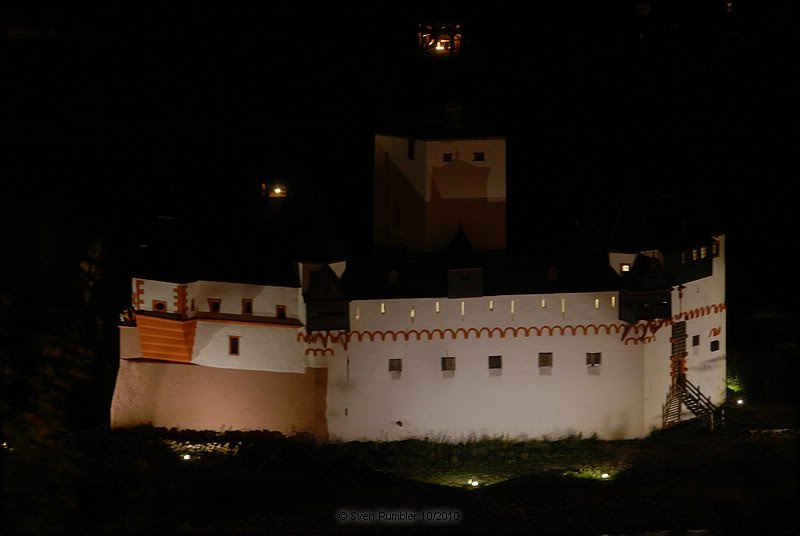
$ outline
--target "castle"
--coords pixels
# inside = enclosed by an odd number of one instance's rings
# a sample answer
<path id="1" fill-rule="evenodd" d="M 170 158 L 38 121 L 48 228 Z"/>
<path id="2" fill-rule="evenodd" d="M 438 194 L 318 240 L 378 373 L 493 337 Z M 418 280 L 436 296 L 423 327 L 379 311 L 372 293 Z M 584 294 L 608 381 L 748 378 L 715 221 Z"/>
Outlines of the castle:
<path id="1" fill-rule="evenodd" d="M 132 281 L 133 320 L 120 327 L 120 365 L 111 408 L 111 424 L 115 429 L 143 425 L 196 430 L 274 430 L 287 434 L 310 433 L 320 440 L 386 440 L 432 438 L 453 441 L 479 437 L 537 438 L 580 434 L 608 439 L 638 438 L 683 419 L 698 416 L 714 426 L 726 397 L 725 239 L 720 235 L 662 238 L 646 247 L 611 249 L 596 263 L 509 255 L 506 251 L 506 138 L 499 136 L 477 136 L 459 128 L 427 132 L 375 134 L 374 143 L 374 238 L 376 250 L 388 253 L 365 259 L 327 259 L 323 262 L 297 262 L 296 283 L 282 286 L 202 280 L 169 282 L 137 278 Z"/>
<path id="2" fill-rule="evenodd" d="M 385 440 L 431 438 L 454 441 L 480 437 L 537 438 L 579 434 L 609 439 L 638 438 L 692 416 L 718 424 L 726 395 L 725 235 L 688 232 L 673 224 L 666 233 L 651 233 L 637 222 L 622 226 L 640 236 L 605 243 L 592 234 L 582 255 L 521 254 L 508 246 L 510 216 L 507 211 L 508 137 L 470 126 L 457 103 L 448 103 L 442 123 L 401 121 L 374 135 L 373 251 L 363 259 L 329 252 L 294 261 L 292 274 L 267 285 L 268 272 L 237 261 L 235 277 L 210 280 L 180 274 L 175 282 L 136 277 L 132 279 L 132 315 L 120 328 L 120 365 L 111 408 L 111 424 L 115 429 L 143 425 L 196 430 L 263 430 L 312 434 L 319 440 Z M 426 79 L 438 88 L 471 87 L 475 71 L 460 59 L 468 49 L 458 21 L 418 25 L 417 39 Z M 286 185 L 263 185 L 260 192 L 275 215 L 287 198 Z M 322 235 L 327 226 L 311 208 L 302 216 Z M 531 211 L 547 205 L 548 199 L 520 202 L 515 205 Z M 653 217 L 672 224 L 673 212 Z"/>

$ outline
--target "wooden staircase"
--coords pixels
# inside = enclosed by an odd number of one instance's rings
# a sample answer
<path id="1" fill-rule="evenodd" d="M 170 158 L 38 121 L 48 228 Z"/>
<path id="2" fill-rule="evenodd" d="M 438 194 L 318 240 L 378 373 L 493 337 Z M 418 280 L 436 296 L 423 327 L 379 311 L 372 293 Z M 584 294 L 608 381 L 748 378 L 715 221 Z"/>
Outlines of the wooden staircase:
<path id="1" fill-rule="evenodd" d="M 679 423 L 681 419 L 682 406 L 686 407 L 693 415 L 706 423 L 712 431 L 716 426 L 724 423 L 724 408 L 719 408 L 696 386 L 686 378 L 686 359 L 687 355 L 686 346 L 686 331 L 685 322 L 675 322 L 672 329 L 671 384 L 662 412 L 662 423 L 665 428 Z"/>
<path id="2" fill-rule="evenodd" d="M 677 389 L 676 390 L 673 385 L 670 389 L 667 395 L 667 400 L 663 407 L 662 412 L 663 419 L 662 426 L 665 428 L 676 424 L 681 421 L 680 417 L 682 409 L 681 397 Z"/>
<path id="3" fill-rule="evenodd" d="M 724 425 L 724 407 L 719 407 L 712 403 L 711 399 L 702 393 L 700 389 L 684 377 L 677 377 L 669 391 L 663 409 L 663 424 L 665 428 L 681 422 L 681 409 L 684 405 L 695 417 L 703 421 L 713 431 L 716 426 Z"/>

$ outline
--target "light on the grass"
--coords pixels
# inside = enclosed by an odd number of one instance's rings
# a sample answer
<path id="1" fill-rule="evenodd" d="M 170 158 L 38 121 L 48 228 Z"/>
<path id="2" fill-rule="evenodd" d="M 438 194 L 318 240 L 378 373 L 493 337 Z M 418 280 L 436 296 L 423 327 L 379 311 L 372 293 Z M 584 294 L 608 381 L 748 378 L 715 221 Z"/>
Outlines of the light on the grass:
<path id="1" fill-rule="evenodd" d="M 189 454 L 185 454 L 182 456 L 183 460 L 190 460 L 190 456 Z"/>
<path id="2" fill-rule="evenodd" d="M 738 399 L 737 401 L 737 405 L 742 405 L 744 404 L 744 400 L 742 399 Z"/>
<path id="3" fill-rule="evenodd" d="M 609 474 L 607 473 L 602 473 L 601 476 L 602 479 L 607 479 L 609 478 Z"/>

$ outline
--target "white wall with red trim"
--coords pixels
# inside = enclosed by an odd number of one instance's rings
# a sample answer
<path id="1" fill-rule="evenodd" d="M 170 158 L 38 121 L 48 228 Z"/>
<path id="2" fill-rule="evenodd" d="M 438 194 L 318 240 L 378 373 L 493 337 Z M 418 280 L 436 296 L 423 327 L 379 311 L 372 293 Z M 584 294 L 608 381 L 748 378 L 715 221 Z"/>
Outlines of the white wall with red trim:
<path id="1" fill-rule="evenodd" d="M 220 299 L 220 312 L 224 314 L 242 314 L 242 299 L 252 299 L 253 315 L 258 316 L 275 317 L 277 305 L 285 306 L 287 318 L 300 318 L 300 303 L 298 299 L 299 289 L 294 287 L 284 287 L 205 281 L 197 281 L 188 285 L 187 297 L 190 302 L 194 297 L 197 312 L 210 312 L 209 298 Z"/>
<path id="2" fill-rule="evenodd" d="M 719 254 L 712 261 L 712 276 L 686 283 L 681 291 L 674 287 L 671 298 L 672 308 L 672 321 L 686 321 L 687 379 L 701 390 L 716 405 L 722 405 L 726 399 L 726 378 L 727 336 L 725 294 L 725 237 L 721 235 L 714 238 L 718 241 Z M 656 333 L 653 341 L 645 345 L 645 427 L 650 431 L 662 427 L 662 411 L 670 385 L 671 325 L 665 323 Z M 684 406 L 681 418 L 692 418 Z M 712 340 L 720 344 L 718 350 L 711 350 Z M 693 347 L 693 338 L 699 335 L 699 344 Z"/>
<path id="3" fill-rule="evenodd" d="M 164 312 L 169 313 L 177 313 L 178 311 L 175 302 L 175 297 L 176 289 L 178 285 L 174 283 L 152 280 L 134 279 L 132 282 L 132 288 L 134 300 L 133 307 L 138 310 L 151 311 L 155 310 L 153 305 L 155 301 L 163 302 L 165 306 Z"/>
<path id="4" fill-rule="evenodd" d="M 351 302 L 351 333 L 339 336 L 340 342 L 318 336 L 312 344 L 319 347 L 323 341 L 336 352 L 329 359 L 328 420 L 330 435 L 344 440 L 425 437 L 458 440 L 481 436 L 552 437 L 578 433 L 609 438 L 638 437 L 644 435 L 643 393 L 643 346 L 622 341 L 624 323 L 617 318 L 617 292 L 521 295 L 456 299 L 436 298 L 396 300 L 364 300 Z M 441 357 L 456 356 L 456 371 L 451 375 L 441 370 Z M 488 361 L 490 355 L 502 355 L 502 368 L 499 374 L 490 372 Z M 553 368 L 539 368 L 539 352 L 553 352 Z M 602 365 L 589 368 L 585 359 L 588 352 L 602 352 Z M 403 370 L 399 376 L 389 372 L 389 359 L 402 358 Z M 626 336 L 631 339 L 640 334 L 642 327 Z"/>
<path id="5" fill-rule="evenodd" d="M 301 319 L 305 317 L 304 304 L 299 288 L 203 281 L 196 281 L 186 285 L 186 312 L 189 317 L 196 316 L 196 312 L 211 312 L 209 299 L 220 299 L 220 313 L 238 315 L 242 314 L 242 299 L 251 299 L 253 307 L 252 316 L 275 317 L 278 304 L 284 306 L 287 318 Z M 179 312 L 176 302 L 179 284 L 145 279 L 132 279 L 133 305 L 137 310 L 154 311 L 153 304 L 154 300 L 166 302 L 166 310 L 162 312 L 175 313 Z M 193 299 L 195 304 L 194 310 L 190 307 Z M 136 295 L 140 296 L 138 304 Z"/>
<path id="6" fill-rule="evenodd" d="M 416 340 L 351 340 L 346 349 L 338 347 L 329 367 L 328 423 L 331 436 L 347 440 L 423 437 L 453 440 L 484 436 L 504 436 L 524 438 L 556 437 L 578 433 L 609 438 L 637 437 L 643 435 L 643 379 L 642 346 L 622 344 L 619 333 L 596 335 L 525 334 L 464 339 L 451 337 Z M 441 370 L 441 358 L 445 356 L 456 357 L 456 371 L 451 375 Z M 491 355 L 502 355 L 502 368 L 499 375 L 491 373 L 488 363 Z M 602 363 L 598 368 L 586 365 L 586 352 L 602 352 Z M 553 352 L 553 367 L 539 368 L 539 352 Z M 402 358 L 402 372 L 398 377 L 388 371 L 391 358 Z"/>
<path id="7" fill-rule="evenodd" d="M 471 298 L 429 298 L 382 300 L 358 300 L 350 302 L 350 329 L 357 332 L 370 331 L 420 330 L 495 327 L 559 326 L 568 325 L 577 326 L 623 324 L 618 318 L 618 292 L 591 292 L 578 293 L 487 296 Z M 435 311 L 438 302 L 440 312 Z M 462 301 L 464 313 L 462 317 Z"/>
<path id="8" fill-rule="evenodd" d="M 542 438 L 578 434 L 609 439 L 643 437 L 661 425 L 662 410 L 670 384 L 671 320 L 629 326 L 618 319 L 618 296 L 616 292 L 490 296 L 460 299 L 434 298 L 353 301 L 350 305 L 350 332 L 305 332 L 303 328 L 223 320 L 198 319 L 192 358 L 194 364 L 227 369 L 304 373 L 307 366 L 328 368 L 327 419 L 331 437 L 347 440 L 425 437 L 458 440 L 482 436 Z M 720 252 L 713 262 L 713 276 L 685 284 L 679 299 L 677 288 L 672 292 L 673 321 L 687 320 L 688 378 L 718 405 L 725 401 L 725 359 L 726 355 L 724 237 L 718 237 Z M 208 311 L 207 297 L 221 299 L 221 313 L 241 314 L 241 298 L 253 298 L 253 315 L 273 316 L 275 304 L 287 305 L 287 318 L 305 318 L 301 289 L 225 283 L 199 282 L 188 285 L 187 300 L 194 296 L 197 310 Z M 177 285 L 158 281 L 134 280 L 134 297 L 141 296 L 141 309 L 150 310 L 153 299 L 161 299 L 173 313 Z M 135 357 L 136 339 L 130 328 L 121 328 L 121 357 Z M 441 357 L 456 357 L 456 371 L 450 375 L 441 371 Z M 553 368 L 539 368 L 539 352 L 553 352 Z M 599 367 L 586 366 L 588 352 L 601 352 L 603 361 Z M 488 357 L 502 355 L 501 372 L 489 372 Z M 403 372 L 398 375 L 389 373 L 389 359 L 403 359 Z M 230 337 L 239 337 L 239 355 L 230 355 Z M 692 336 L 700 335 L 700 345 L 692 346 Z M 711 351 L 710 343 L 718 340 L 720 349 Z"/>

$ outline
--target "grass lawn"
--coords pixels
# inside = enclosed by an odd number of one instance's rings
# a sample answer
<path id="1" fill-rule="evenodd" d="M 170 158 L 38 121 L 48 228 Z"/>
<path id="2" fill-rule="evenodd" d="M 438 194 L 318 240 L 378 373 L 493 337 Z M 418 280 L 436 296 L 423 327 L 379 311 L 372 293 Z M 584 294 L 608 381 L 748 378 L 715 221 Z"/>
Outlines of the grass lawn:
<path id="1" fill-rule="evenodd" d="M 726 428 L 711 434 L 693 421 L 641 440 L 607 441 L 573 437 L 550 441 L 509 441 L 490 439 L 454 444 L 413 440 L 383 443 L 357 442 L 317 444 L 300 437 L 286 439 L 276 434 L 176 432 L 157 429 L 117 432 L 94 430 L 73 433 L 38 444 L 17 445 L 3 451 L 3 533 L 60 533 L 106 534 L 127 533 L 232 533 L 245 534 L 342 532 L 497 533 L 515 531 L 540 534 L 639 534 L 650 531 L 708 530 L 707 534 L 797 534 L 796 428 L 794 408 L 776 408 L 731 408 Z M 426 522 L 370 519 L 382 513 L 408 512 L 429 517 Z"/>

